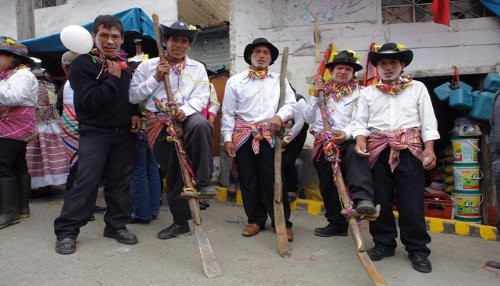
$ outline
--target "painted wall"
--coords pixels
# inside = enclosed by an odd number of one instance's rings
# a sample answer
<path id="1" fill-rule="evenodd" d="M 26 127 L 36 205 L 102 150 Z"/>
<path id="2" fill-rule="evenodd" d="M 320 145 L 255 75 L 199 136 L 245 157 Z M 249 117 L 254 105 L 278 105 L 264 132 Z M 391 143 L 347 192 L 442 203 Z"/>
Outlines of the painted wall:
<path id="1" fill-rule="evenodd" d="M 322 39 L 320 49 L 321 53 L 325 51 L 330 42 L 334 42 L 338 50 L 351 49 L 358 51 L 362 58 L 360 62 L 365 67 L 367 52 L 372 41 L 378 44 L 386 42 L 395 42 L 403 44 L 414 52 L 414 60 L 406 69 L 406 73 L 418 77 L 450 75 L 452 65 L 458 66 L 461 74 L 480 74 L 500 70 L 500 17 L 457 20 L 451 20 L 451 28 L 431 22 L 404 24 L 382 24 L 381 0 L 252 0 L 233 0 L 230 10 L 231 64 L 231 73 L 234 74 L 246 68 L 243 56 L 244 47 L 258 37 L 264 37 L 271 41 L 281 52 L 286 45 L 290 50 L 287 76 L 299 93 L 307 96 L 309 87 L 318 66 L 315 55 L 316 50 L 313 35 L 315 20 L 319 25 Z M 313 140 L 309 137 L 301 154 L 303 175 L 302 186 L 318 181 L 311 160 Z M 281 56 L 270 69 L 279 73 Z M 357 78 L 362 78 L 365 69 L 357 73 Z"/>
<path id="2" fill-rule="evenodd" d="M 58 33 L 66 26 L 72 24 L 82 25 L 93 21 L 96 16 L 103 14 L 113 14 L 134 7 L 140 7 L 149 15 L 155 13 L 159 15 L 160 22 L 168 24 L 177 19 L 177 0 L 166 0 L 161 1 L 155 0 L 87 0 L 83 1 L 75 0 L 67 0 L 67 4 L 58 6 L 39 9 L 34 9 L 36 37 L 44 36 Z M 15 0 L 0 0 L 0 30 L 0 34 L 17 38 L 17 31 L 15 15 Z"/>
<path id="3" fill-rule="evenodd" d="M 500 17 L 494 17 L 458 20 L 451 20 L 451 28 L 431 22 L 404 24 L 382 24 L 381 0 L 285 0 L 281 1 L 271 0 L 234 0 L 230 9 L 230 25 L 232 63 L 231 68 L 232 74 L 247 67 L 243 57 L 243 51 L 246 45 L 256 38 L 265 37 L 281 50 L 287 45 L 290 50 L 287 76 L 299 93 L 306 94 L 311 80 L 316 71 L 318 64 L 315 59 L 315 46 L 313 34 L 315 20 L 319 23 L 322 38 L 320 52 L 324 51 L 330 42 L 334 42 L 338 50 L 349 48 L 360 52 L 362 65 L 365 65 L 367 51 L 371 43 L 397 42 L 403 44 L 414 52 L 414 60 L 405 71 L 416 77 L 443 75 L 450 74 L 451 66 L 456 65 L 462 74 L 473 74 L 490 72 L 500 65 Z M 281 57 L 271 68 L 279 73 Z M 364 70 L 358 73 L 358 79 L 362 76 Z"/>

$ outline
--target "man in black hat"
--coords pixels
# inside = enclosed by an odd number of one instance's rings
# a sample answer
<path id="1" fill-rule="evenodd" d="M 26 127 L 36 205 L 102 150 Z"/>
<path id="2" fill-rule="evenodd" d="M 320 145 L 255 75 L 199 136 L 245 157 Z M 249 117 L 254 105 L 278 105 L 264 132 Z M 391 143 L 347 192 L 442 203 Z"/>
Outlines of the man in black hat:
<path id="1" fill-rule="evenodd" d="M 246 46 L 244 52 L 244 59 L 250 66 L 244 71 L 233 76 L 227 81 L 222 111 L 223 115 L 221 131 L 224 139 L 224 149 L 228 156 L 235 158 L 237 167 L 244 208 L 249 224 L 244 227 L 243 235 L 249 237 L 255 235 L 265 227 L 268 214 L 274 226 L 273 201 L 274 167 L 274 136 L 280 130 L 283 122 L 292 117 L 296 107 L 296 99 L 290 86 L 286 80 L 286 93 L 283 106 L 278 110 L 278 103 L 280 95 L 280 75 L 267 69 L 274 63 L 279 54 L 278 49 L 264 38 L 259 38 Z M 289 220 L 290 212 L 290 207 L 288 203 L 283 203 L 284 209 L 288 240 L 293 241 L 292 224 Z M 288 202 L 287 193 L 283 191 L 283 202 Z"/>
<path id="2" fill-rule="evenodd" d="M 363 69 L 358 62 L 359 56 L 353 50 L 345 50 L 338 53 L 331 62 L 326 64 L 333 78 L 323 84 L 321 77 L 315 81 L 314 91 L 307 106 L 303 112 L 307 123 L 311 124 L 311 132 L 315 138 L 313 154 L 313 160 L 320 182 L 320 189 L 325 208 L 325 216 L 329 223 L 326 227 L 315 229 L 314 234 L 321 237 L 340 236 L 347 236 L 348 224 L 347 220 L 341 212 L 342 208 L 336 186 L 333 180 L 332 164 L 336 159 L 340 159 L 340 167 L 344 176 L 357 212 L 364 215 L 372 215 L 376 212 L 373 202 L 373 187 L 368 162 L 365 157 L 360 156 L 354 152 L 355 141 L 352 136 L 353 129 L 351 123 L 353 118 L 356 114 L 360 90 L 360 84 L 354 80 L 354 73 Z M 325 153 L 324 146 L 331 146 L 326 139 L 330 137 L 324 135 L 331 135 L 331 141 L 337 145 L 339 158 L 329 158 Z M 325 100 L 326 110 L 325 115 L 333 131 L 332 134 L 327 134 L 324 129 L 320 106 L 321 100 Z"/>
<path id="3" fill-rule="evenodd" d="M 138 243 L 137 237 L 126 228 L 131 216 L 131 198 L 129 185 L 133 170 L 136 135 L 140 128 L 140 112 L 138 106 L 134 106 L 129 103 L 128 96 L 131 74 L 130 70 L 121 68 L 118 62 L 126 61 L 121 49 L 124 39 L 123 25 L 119 19 L 111 15 L 100 15 L 94 19 L 92 37 L 96 48 L 89 53 L 77 56 L 72 62 L 69 69 L 69 80 L 74 93 L 74 105 L 78 124 L 79 139 L 78 158 L 78 169 L 72 187 L 65 192 L 64 203 L 60 215 L 54 222 L 54 231 L 57 237 L 55 251 L 60 254 L 73 254 L 76 250 L 76 239 L 82 227 L 87 224 L 93 213 L 99 185 L 102 178 L 105 186 L 104 194 L 107 206 L 107 210 L 104 216 L 105 225 L 103 236 L 114 239 L 120 243 L 129 245 Z"/>
<path id="4" fill-rule="evenodd" d="M 158 233 L 158 239 L 169 239 L 190 231 L 188 220 L 192 219 L 187 200 L 180 196 L 184 185 L 174 142 L 166 142 L 167 135 L 165 121 L 165 115 L 161 113 L 154 100 L 167 101 L 166 91 L 163 81 L 164 75 L 168 75 L 174 97 L 176 108 L 173 118 L 176 123 L 182 124 L 184 148 L 192 168 L 199 192 L 205 196 L 213 196 L 217 194 L 217 190 L 210 184 L 210 159 L 213 128 L 206 119 L 200 113 L 209 100 L 209 84 L 208 77 L 203 64 L 188 57 L 187 53 L 191 48 L 198 32 L 196 27 L 176 20 L 170 27 L 160 25 L 163 43 L 166 48 L 165 61 L 161 63 L 159 58 L 155 58 L 142 62 L 138 67 L 131 82 L 130 93 L 130 102 L 137 103 L 146 100 L 146 108 L 149 112 L 147 124 L 149 143 L 158 162 L 163 176 L 167 182 L 167 199 L 173 218 L 173 224 Z"/>
<path id="5" fill-rule="evenodd" d="M 399 213 L 399 223 L 401 239 L 412 263 L 413 269 L 426 273 L 433 271 L 428 257 L 431 251 L 426 245 L 432 241 L 426 229 L 424 210 L 425 171 L 433 168 L 437 162 L 434 150 L 434 141 L 440 138 L 437 128 L 437 122 L 429 94 L 424 84 L 405 76 L 401 76 L 403 69 L 409 65 L 413 58 L 413 53 L 402 45 L 393 43 L 385 43 L 378 51 L 369 53 L 369 59 L 376 68 L 381 79 L 378 83 L 364 89 L 361 94 L 353 135 L 356 139 L 356 153 L 368 157 L 374 185 L 374 202 L 381 205 L 380 217 L 375 221 L 370 222 L 370 230 L 375 246 L 367 252 L 374 262 L 395 254 L 397 232 L 392 207 L 395 199 Z"/>
<path id="6" fill-rule="evenodd" d="M 38 93 L 38 81 L 28 68 L 34 63 L 28 55 L 27 48 L 12 38 L 0 36 L 0 148 L 1 152 L 0 161 L 0 229 L 19 222 L 21 218 L 26 218 L 30 216 L 29 202 L 31 187 L 31 178 L 28 172 L 26 157 L 26 149 L 28 143 L 36 133 L 36 109 Z"/>

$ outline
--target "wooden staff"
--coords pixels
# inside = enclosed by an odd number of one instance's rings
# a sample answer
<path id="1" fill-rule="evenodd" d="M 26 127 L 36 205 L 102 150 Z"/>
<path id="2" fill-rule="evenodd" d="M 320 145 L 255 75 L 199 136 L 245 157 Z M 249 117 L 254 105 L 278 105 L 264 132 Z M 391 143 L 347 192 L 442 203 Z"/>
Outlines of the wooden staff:
<path id="1" fill-rule="evenodd" d="M 275 135 L 275 149 L 274 164 L 275 174 L 273 207 L 274 213 L 274 219 L 276 234 L 278 250 L 281 256 L 286 257 L 291 255 L 291 251 L 288 242 L 286 230 L 286 225 L 284 215 L 283 203 L 282 186 L 283 188 L 281 171 L 282 165 L 282 139 L 279 135 Z M 286 84 L 285 77 L 287 70 L 288 54 L 289 48 L 285 47 L 283 51 L 280 75 L 280 96 L 278 106 L 278 111 L 283 104 L 286 91 Z"/>
<path id="2" fill-rule="evenodd" d="M 353 238 L 356 250 L 356 253 L 365 270 L 372 281 L 373 285 L 380 286 L 387 285 L 385 281 L 369 257 L 364 246 L 362 236 L 358 225 L 357 218 L 360 216 L 354 211 L 352 214 L 348 215 L 345 209 L 341 212 L 348 217 L 349 229 Z M 340 167 L 335 171 L 334 163 L 332 163 L 332 169 L 335 173 L 334 179 L 341 202 L 344 207 L 349 206 L 351 201 L 341 172 Z M 323 91 L 320 91 L 320 110 L 323 123 L 324 131 L 329 132 L 333 132 L 328 120 L 326 103 L 323 97 Z M 371 217 L 367 217 L 366 219 L 371 220 L 379 216 L 380 206 L 377 204 L 377 213 Z"/>
<path id="3" fill-rule="evenodd" d="M 175 145 L 184 184 L 182 195 L 187 198 L 193 220 L 193 222 L 204 269 L 205 275 L 210 278 L 222 276 L 222 270 L 216 259 L 212 249 L 206 232 L 203 227 L 199 209 L 199 204 L 197 199 L 199 195 L 193 185 L 192 177 L 187 168 L 187 160 L 182 147 L 183 146 L 182 139 L 178 137 L 175 134 L 170 136 Z M 153 23 L 156 36 L 156 42 L 159 54 L 160 62 L 165 61 L 165 55 L 162 42 L 162 38 L 158 16 L 156 14 L 152 14 Z M 168 103 L 174 104 L 175 103 L 168 75 L 164 74 L 163 80 L 167 95 Z M 158 105 L 162 110 L 161 111 L 171 117 L 174 111 L 170 107 L 166 106 L 160 102 Z M 168 126 L 168 128 L 175 128 L 172 126 Z"/>

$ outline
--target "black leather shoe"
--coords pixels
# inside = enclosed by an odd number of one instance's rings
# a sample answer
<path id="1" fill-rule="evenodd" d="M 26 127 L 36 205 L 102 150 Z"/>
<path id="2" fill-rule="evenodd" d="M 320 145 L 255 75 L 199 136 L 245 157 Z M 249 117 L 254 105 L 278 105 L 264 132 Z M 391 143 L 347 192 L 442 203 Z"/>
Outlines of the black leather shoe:
<path id="1" fill-rule="evenodd" d="M 67 237 L 66 238 L 58 239 L 57 240 L 55 247 L 55 251 L 58 253 L 63 255 L 72 254 L 77 251 L 76 250 L 76 243 L 75 239 Z"/>
<path id="2" fill-rule="evenodd" d="M 412 263 L 412 267 L 417 271 L 424 273 L 428 273 L 432 272 L 432 267 L 431 263 L 427 257 L 421 254 L 409 254 L 408 257 Z"/>
<path id="3" fill-rule="evenodd" d="M 173 223 L 170 226 L 163 230 L 159 232 L 157 236 L 158 238 L 163 240 L 173 238 L 190 231 L 190 228 L 188 224 L 185 225 Z"/>
<path id="4" fill-rule="evenodd" d="M 217 189 L 214 186 L 210 185 L 208 186 L 200 187 L 199 192 L 202 196 L 216 196 L 218 193 Z"/>
<path id="5" fill-rule="evenodd" d="M 372 261 L 377 261 L 381 260 L 385 257 L 389 257 L 394 256 L 395 252 L 395 250 L 393 249 L 384 248 L 379 246 L 375 246 L 367 251 L 368 256 L 369 256 Z"/>
<path id="6" fill-rule="evenodd" d="M 375 214 L 376 213 L 376 209 L 374 204 L 372 201 L 366 200 L 362 200 L 358 202 L 356 208 L 356 212 L 362 215 L 366 215 L 371 216 Z"/>
<path id="7" fill-rule="evenodd" d="M 131 219 L 129 223 L 132 224 L 149 224 L 150 222 L 150 220 L 144 220 L 137 217 L 135 217 Z"/>
<path id="8" fill-rule="evenodd" d="M 106 207 L 100 207 L 97 205 L 95 205 L 93 209 L 94 213 L 104 213 L 108 210 L 107 209 Z"/>
<path id="9" fill-rule="evenodd" d="M 334 224 L 330 223 L 325 227 L 321 228 L 316 228 L 314 231 L 314 235 L 322 237 L 341 236 L 347 236 L 347 226 L 343 227 L 339 226 L 335 226 Z"/>
<path id="10" fill-rule="evenodd" d="M 105 227 L 103 235 L 104 235 L 104 237 L 112 238 L 116 239 L 119 243 L 130 245 L 136 244 L 138 241 L 136 236 L 125 228 L 118 229 L 114 230 L 110 228 Z"/>

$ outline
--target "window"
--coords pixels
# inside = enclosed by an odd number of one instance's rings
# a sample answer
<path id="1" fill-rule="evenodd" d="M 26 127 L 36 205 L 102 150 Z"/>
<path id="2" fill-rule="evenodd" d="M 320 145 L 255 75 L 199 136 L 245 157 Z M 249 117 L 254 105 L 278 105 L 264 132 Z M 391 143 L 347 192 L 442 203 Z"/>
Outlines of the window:
<path id="1" fill-rule="evenodd" d="M 382 16 L 384 24 L 429 22 L 433 21 L 433 15 L 430 11 L 432 0 L 382 0 Z M 479 0 L 450 0 L 450 19 L 466 19 L 495 16 L 491 12 L 482 5 Z"/>
<path id="2" fill-rule="evenodd" d="M 35 4 L 34 8 L 37 9 L 49 7 L 52 7 L 67 4 L 67 0 L 35 0 Z"/>

